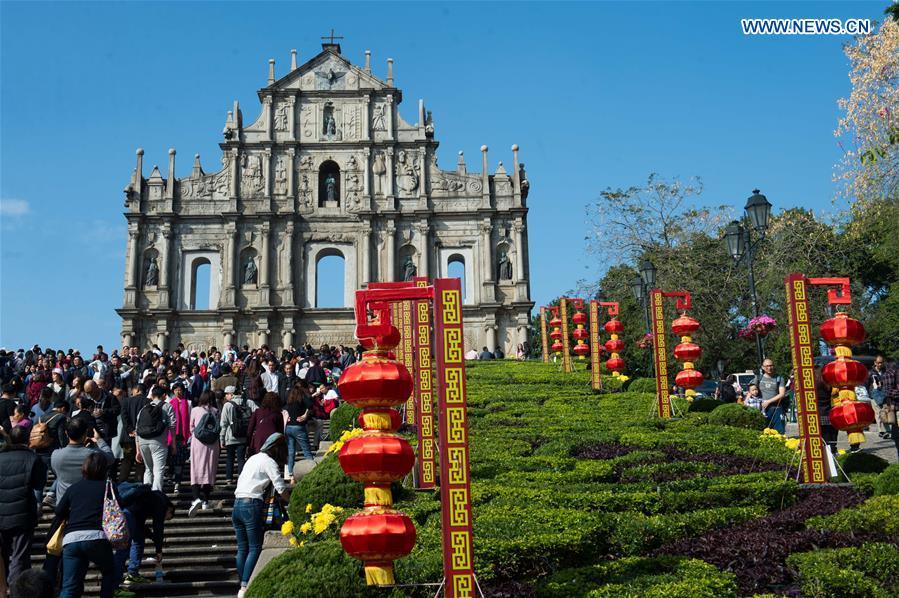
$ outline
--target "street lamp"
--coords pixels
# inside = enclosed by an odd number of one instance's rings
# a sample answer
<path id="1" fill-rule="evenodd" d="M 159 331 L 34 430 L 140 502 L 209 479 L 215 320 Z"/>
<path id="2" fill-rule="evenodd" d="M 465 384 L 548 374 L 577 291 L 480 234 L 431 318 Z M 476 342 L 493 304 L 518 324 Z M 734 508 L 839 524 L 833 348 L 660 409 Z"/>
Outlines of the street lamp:
<path id="1" fill-rule="evenodd" d="M 644 322 L 647 331 L 650 331 L 650 322 L 648 312 L 648 290 L 641 276 L 637 276 L 629 283 L 633 294 L 638 303 L 642 306 L 644 313 Z"/>
<path id="2" fill-rule="evenodd" d="M 652 262 L 647 259 L 644 259 L 640 267 L 640 275 L 643 282 L 648 290 L 654 289 L 656 285 L 656 268 Z"/>
<path id="3" fill-rule="evenodd" d="M 749 280 L 753 313 L 755 317 L 759 317 L 759 311 L 754 272 L 754 260 L 756 253 L 766 234 L 770 219 L 771 205 L 766 198 L 758 189 L 754 189 L 744 208 L 744 222 L 735 220 L 728 224 L 725 230 L 724 239 L 728 252 L 738 266 L 745 258 L 749 272 Z M 756 331 L 755 335 L 757 352 L 759 364 L 764 360 L 764 354 L 761 336 Z M 752 239 L 754 230 L 756 238 Z"/>

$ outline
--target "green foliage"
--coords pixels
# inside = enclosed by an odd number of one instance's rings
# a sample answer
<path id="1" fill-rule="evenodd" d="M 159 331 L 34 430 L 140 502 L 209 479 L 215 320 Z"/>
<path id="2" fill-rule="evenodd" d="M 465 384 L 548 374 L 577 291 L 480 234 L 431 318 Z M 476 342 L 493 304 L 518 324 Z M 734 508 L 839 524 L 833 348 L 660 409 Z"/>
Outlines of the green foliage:
<path id="1" fill-rule="evenodd" d="M 888 466 L 877 478 L 874 484 L 874 494 L 878 496 L 885 495 L 899 495 L 899 463 L 895 463 Z"/>
<path id="2" fill-rule="evenodd" d="M 862 452 L 848 453 L 838 456 L 838 460 L 843 469 L 847 474 L 858 473 L 881 473 L 889 466 L 889 462 L 882 458 L 873 454 Z"/>
<path id="3" fill-rule="evenodd" d="M 879 543 L 867 543 L 857 548 L 828 549 L 790 555 L 787 560 L 787 564 L 798 572 L 803 595 L 812 598 L 885 598 L 896 595 L 899 590 L 899 551 L 894 545 Z"/>
<path id="4" fill-rule="evenodd" d="M 656 382 L 654 378 L 636 378 L 631 380 L 628 389 L 629 392 L 640 393 L 638 392 L 649 393 L 656 393 Z"/>
<path id="5" fill-rule="evenodd" d="M 720 401 L 713 398 L 701 398 L 693 401 L 689 404 L 688 411 L 689 412 L 707 413 L 712 411 L 724 404 Z"/>
<path id="6" fill-rule="evenodd" d="M 320 510 L 323 505 L 328 504 L 348 508 L 361 508 L 363 504 L 363 485 L 351 479 L 343 472 L 335 453 L 326 457 L 308 474 L 302 478 L 292 491 L 289 508 L 291 518 L 297 527 L 307 519 L 305 512 L 307 504 L 312 504 L 314 512 Z"/>
<path id="7" fill-rule="evenodd" d="M 899 534 L 899 517 L 895 517 L 899 509 L 899 495 L 885 495 L 873 497 L 856 507 L 840 511 L 832 515 L 823 517 L 814 517 L 807 520 L 806 526 L 811 529 L 850 533 L 868 533 L 880 535 L 887 539 Z"/>
<path id="8" fill-rule="evenodd" d="M 590 596 L 595 598 L 630 597 L 635 598 L 649 596 L 656 598 L 715 598 L 738 597 L 738 591 L 733 574 L 723 573 L 713 566 L 700 560 L 664 556 L 655 558 L 637 557 L 628 557 L 592 566 L 566 570 L 556 574 L 539 584 L 537 594 L 542 597 L 564 596 L 573 598 Z"/>
<path id="9" fill-rule="evenodd" d="M 329 437 L 332 442 L 338 441 L 342 433 L 358 426 L 357 420 L 361 410 L 345 402 L 330 414 L 330 422 Z"/>
<path id="10" fill-rule="evenodd" d="M 766 421 L 764 415 L 758 410 L 734 403 L 718 405 L 710 414 L 708 420 L 708 424 L 729 426 L 761 431 L 766 427 Z"/>

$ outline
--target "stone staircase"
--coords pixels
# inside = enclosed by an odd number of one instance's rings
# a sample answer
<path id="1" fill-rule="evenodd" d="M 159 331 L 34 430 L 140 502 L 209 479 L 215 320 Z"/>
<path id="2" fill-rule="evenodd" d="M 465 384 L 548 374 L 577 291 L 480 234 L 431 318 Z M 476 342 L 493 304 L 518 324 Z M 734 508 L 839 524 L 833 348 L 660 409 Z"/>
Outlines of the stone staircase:
<path id="1" fill-rule="evenodd" d="M 200 596 L 204 597 L 235 596 L 239 588 L 235 565 L 236 541 L 231 521 L 234 487 L 225 485 L 225 451 L 220 454 L 216 483 L 209 502 L 211 508 L 205 511 L 199 510 L 193 519 L 188 517 L 187 510 L 192 501 L 188 463 L 185 468 L 179 495 L 174 493 L 172 484 L 168 479 L 163 489 L 176 506 L 175 517 L 166 524 L 163 552 L 164 581 L 145 584 L 133 584 L 123 588 L 136 593 L 139 597 L 165 597 Z M 42 567 L 45 557 L 45 540 L 53 514 L 45 508 L 36 531 L 32 553 L 32 567 Z M 155 556 L 152 540 L 147 538 L 143 562 L 139 573 L 152 581 L 155 577 L 155 563 L 145 559 Z M 85 596 L 99 596 L 100 574 L 91 566 L 85 581 Z M 323 440 L 315 458 L 322 457 L 330 443 Z M 326 421 L 322 439 L 327 439 L 328 427 Z"/>

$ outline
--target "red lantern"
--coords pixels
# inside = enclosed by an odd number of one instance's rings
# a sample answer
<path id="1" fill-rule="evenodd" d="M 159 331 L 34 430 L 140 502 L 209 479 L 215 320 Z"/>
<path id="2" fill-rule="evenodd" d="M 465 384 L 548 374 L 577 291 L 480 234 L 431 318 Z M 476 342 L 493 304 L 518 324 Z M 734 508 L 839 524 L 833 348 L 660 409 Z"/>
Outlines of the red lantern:
<path id="1" fill-rule="evenodd" d="M 693 332 L 694 332 L 700 328 L 700 323 L 694 318 L 693 318 L 684 314 L 672 321 L 672 331 L 679 336 L 691 336 Z"/>
<path id="2" fill-rule="evenodd" d="M 607 360 L 606 365 L 607 369 L 611 371 L 616 373 L 620 372 L 624 370 L 625 364 L 624 360 L 619 357 L 614 357 Z"/>
<path id="3" fill-rule="evenodd" d="M 589 335 L 585 327 L 587 320 L 586 314 L 582 311 L 578 310 L 572 315 L 572 321 L 575 325 L 575 329 L 572 333 L 573 338 L 577 341 L 572 351 L 577 355 L 579 359 L 583 360 L 590 351 L 589 347 L 585 342 Z M 580 302 L 581 307 L 583 302 Z"/>
<path id="4" fill-rule="evenodd" d="M 700 323 L 694 318 L 683 314 L 672 322 L 672 331 L 681 337 L 681 343 L 674 348 L 674 355 L 677 360 L 683 363 L 683 370 L 676 375 L 675 380 L 676 385 L 686 389 L 687 398 L 697 394 L 692 390 L 702 383 L 704 378 L 701 373 L 695 370 L 693 362 L 701 357 L 701 350 L 700 346 L 692 342 L 691 334 L 700 328 Z"/>
<path id="5" fill-rule="evenodd" d="M 561 326 L 563 321 L 556 314 L 550 321 L 550 325 L 552 329 L 549 336 L 554 341 L 551 346 L 551 350 L 558 355 L 564 350 L 564 346 L 561 340 L 562 336 Z"/>
<path id="6" fill-rule="evenodd" d="M 702 383 L 704 379 L 703 375 L 698 371 L 694 369 L 685 369 L 677 373 L 675 380 L 676 385 L 690 390 L 694 389 Z"/>
<path id="7" fill-rule="evenodd" d="M 619 320 L 613 318 L 605 323 L 604 328 L 607 333 L 612 334 L 620 334 L 623 330 L 623 323 Z"/>
<path id="8" fill-rule="evenodd" d="M 676 346 L 674 350 L 674 355 L 677 360 L 683 362 L 693 362 L 700 358 L 702 350 L 696 343 L 681 343 Z"/>
<path id="9" fill-rule="evenodd" d="M 577 311 L 572 317 L 572 322 L 576 325 L 581 325 L 581 326 L 585 325 L 587 321 L 587 317 L 585 313 L 581 311 Z"/>
<path id="10" fill-rule="evenodd" d="M 864 384 L 867 379 L 868 372 L 865 366 L 857 360 L 852 359 L 852 346 L 863 341 L 865 337 L 864 327 L 858 320 L 851 318 L 844 312 L 840 312 L 822 324 L 820 331 L 827 344 L 834 348 L 837 358 L 822 369 L 822 376 L 827 383 L 839 390 L 829 414 L 830 423 L 837 429 L 846 431 L 850 445 L 856 445 L 865 441 L 863 432 L 875 419 L 874 412 L 870 404 L 857 402 L 855 387 Z"/>
<path id="11" fill-rule="evenodd" d="M 619 353 L 624 350 L 625 344 L 622 340 L 618 339 L 610 340 L 606 341 L 604 345 L 605 349 L 610 353 Z"/>
<path id="12" fill-rule="evenodd" d="M 612 372 L 614 376 L 619 376 L 625 367 L 625 361 L 620 357 L 620 353 L 625 346 L 623 341 L 619 339 L 619 333 L 623 332 L 624 327 L 621 321 L 613 318 L 604 324 L 604 328 L 610 335 L 610 339 L 604 345 L 605 349 L 610 353 L 610 357 L 606 362 L 607 369 Z"/>
<path id="13" fill-rule="evenodd" d="M 412 468 L 415 458 L 409 442 L 392 432 L 400 426 L 401 419 L 392 406 L 404 403 L 413 390 L 412 378 L 404 365 L 396 361 L 391 351 L 401 339 L 394 326 L 383 336 L 359 340 L 366 350 L 361 361 L 347 368 L 339 380 L 340 393 L 347 402 L 364 410 L 359 419 L 365 430 L 363 435 L 348 440 L 342 447 L 338 456 L 341 467 L 348 476 L 364 484 L 364 510 L 347 519 L 340 531 L 341 545 L 348 554 L 363 561 L 367 584 L 372 585 L 394 585 L 393 560 L 407 555 L 412 549 L 416 539 L 415 529 L 409 517 L 392 509 L 393 501 L 389 483 L 403 478 Z"/>

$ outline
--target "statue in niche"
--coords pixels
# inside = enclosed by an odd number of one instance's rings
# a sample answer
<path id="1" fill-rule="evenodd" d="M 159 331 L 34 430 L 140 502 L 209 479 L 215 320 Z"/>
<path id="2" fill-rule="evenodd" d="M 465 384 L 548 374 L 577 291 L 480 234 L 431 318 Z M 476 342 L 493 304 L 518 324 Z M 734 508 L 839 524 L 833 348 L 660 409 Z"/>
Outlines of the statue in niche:
<path id="1" fill-rule="evenodd" d="M 319 82 L 319 89 L 325 90 L 326 89 L 334 89 L 335 87 L 346 74 L 345 72 L 337 72 L 332 69 L 334 68 L 330 68 L 326 71 L 322 71 L 316 72 Z"/>
<path id="2" fill-rule="evenodd" d="M 275 115 L 275 131 L 287 131 L 288 127 L 288 104 L 280 104 L 276 110 Z"/>
<path id="3" fill-rule="evenodd" d="M 375 106 L 373 111 L 372 128 L 375 131 L 385 131 L 387 130 L 385 118 L 385 108 L 383 104 L 380 104 Z"/>
<path id="4" fill-rule="evenodd" d="M 251 255 L 246 262 L 243 273 L 243 285 L 252 285 L 257 283 L 258 277 L 258 270 L 254 259 Z"/>
<path id="5" fill-rule="evenodd" d="M 325 179 L 326 195 L 326 201 L 337 201 L 336 186 L 336 180 L 333 173 L 329 173 Z"/>
<path id="6" fill-rule="evenodd" d="M 386 166 L 383 154 L 378 152 L 375 156 L 372 167 L 372 173 L 374 174 L 375 192 L 376 195 L 383 195 L 382 184 L 383 186 L 383 177 L 386 173 Z"/>
<path id="7" fill-rule="evenodd" d="M 159 272 L 157 262 L 156 256 L 148 258 L 144 278 L 146 287 L 157 286 L 158 284 L 158 276 Z"/>
<path id="8" fill-rule="evenodd" d="M 312 195 L 308 175 L 304 173 L 301 175 L 301 179 L 300 188 L 301 194 L 305 199 L 305 205 L 308 207 L 312 207 Z"/>
<path id="9" fill-rule="evenodd" d="M 287 193 L 287 168 L 283 157 L 278 159 L 276 164 L 275 179 L 275 194 L 284 195 Z"/>
<path id="10" fill-rule="evenodd" d="M 411 255 L 406 257 L 403 266 L 403 281 L 412 281 L 417 274 L 417 268 L 415 264 Z"/>
<path id="11" fill-rule="evenodd" d="M 497 278 L 500 280 L 512 280 L 512 263 L 509 258 L 507 252 L 503 251 L 499 254 L 497 269 Z"/>
<path id="12" fill-rule="evenodd" d="M 324 106 L 323 114 L 322 133 L 327 139 L 333 139 L 337 133 L 336 121 L 334 115 L 334 107 L 329 103 Z"/>

